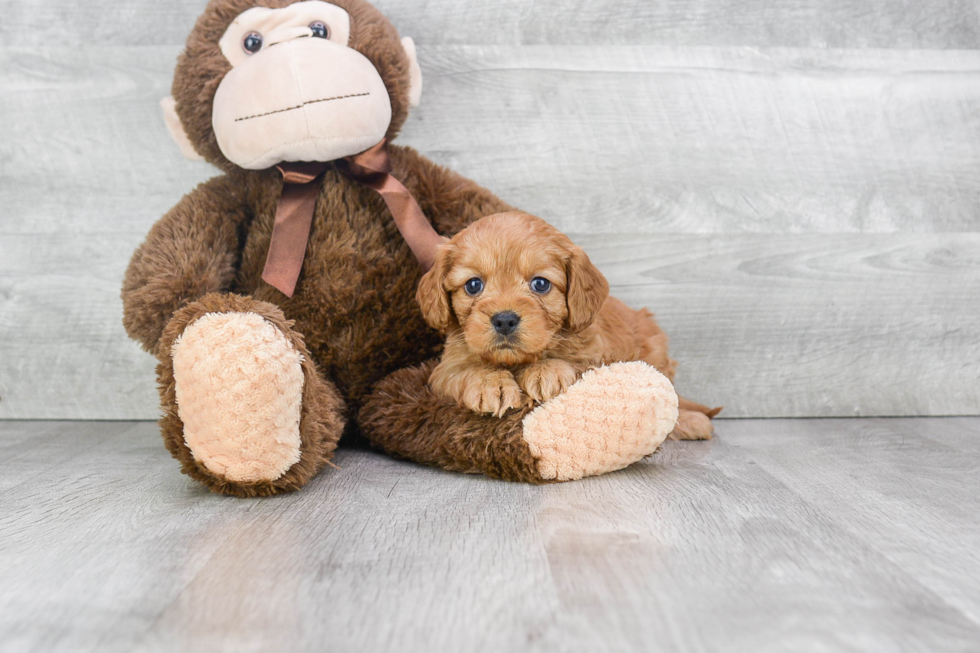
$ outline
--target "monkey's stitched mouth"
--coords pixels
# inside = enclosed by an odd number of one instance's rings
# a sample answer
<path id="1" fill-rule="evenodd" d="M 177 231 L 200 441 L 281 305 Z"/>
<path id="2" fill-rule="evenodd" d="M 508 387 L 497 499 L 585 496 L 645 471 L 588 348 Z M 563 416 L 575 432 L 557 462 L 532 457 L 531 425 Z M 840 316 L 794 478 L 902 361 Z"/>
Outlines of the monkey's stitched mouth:
<path id="1" fill-rule="evenodd" d="M 308 101 L 296 106 L 280 109 L 264 113 L 238 118 L 234 122 L 239 122 L 281 113 L 300 109 L 308 105 L 325 102 L 359 97 L 370 96 L 369 92 L 344 95 Z"/>

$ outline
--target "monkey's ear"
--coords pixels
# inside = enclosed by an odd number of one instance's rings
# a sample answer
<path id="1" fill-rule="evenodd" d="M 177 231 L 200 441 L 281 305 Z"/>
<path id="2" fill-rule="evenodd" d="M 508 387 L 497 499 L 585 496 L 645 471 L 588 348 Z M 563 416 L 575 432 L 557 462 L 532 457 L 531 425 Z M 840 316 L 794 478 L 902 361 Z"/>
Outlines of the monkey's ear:
<path id="1" fill-rule="evenodd" d="M 176 111 L 176 102 L 173 97 L 166 97 L 160 103 L 164 116 L 164 120 L 170 134 L 182 153 L 187 159 L 196 161 L 203 160 L 203 157 L 195 150 L 182 125 Z"/>
<path id="2" fill-rule="evenodd" d="M 454 318 L 451 308 L 449 294 L 443 285 L 445 277 L 451 268 L 452 244 L 448 241 L 439 245 L 433 266 L 421 279 L 416 296 L 426 323 L 434 329 L 444 332 L 452 325 Z"/>
<path id="3" fill-rule="evenodd" d="M 423 83 L 421 69 L 418 62 L 416 46 L 412 37 L 404 37 L 401 41 L 404 49 L 410 61 L 410 81 L 409 100 L 412 107 L 419 107 L 421 96 Z"/>
<path id="4" fill-rule="evenodd" d="M 606 279 L 581 248 L 572 245 L 570 258 L 567 265 L 567 288 L 566 299 L 568 314 L 568 326 L 574 333 L 590 326 L 609 295 L 609 285 Z"/>

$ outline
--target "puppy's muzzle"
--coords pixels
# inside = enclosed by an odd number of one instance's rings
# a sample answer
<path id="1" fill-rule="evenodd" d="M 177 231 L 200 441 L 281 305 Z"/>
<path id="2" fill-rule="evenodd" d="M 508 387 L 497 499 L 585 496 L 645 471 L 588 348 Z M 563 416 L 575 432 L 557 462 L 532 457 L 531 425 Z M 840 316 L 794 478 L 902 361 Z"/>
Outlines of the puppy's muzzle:
<path id="1" fill-rule="evenodd" d="M 509 336 L 516 330 L 520 322 L 520 317 L 514 311 L 505 311 L 494 314 L 491 318 L 491 323 L 495 331 L 502 336 Z"/>

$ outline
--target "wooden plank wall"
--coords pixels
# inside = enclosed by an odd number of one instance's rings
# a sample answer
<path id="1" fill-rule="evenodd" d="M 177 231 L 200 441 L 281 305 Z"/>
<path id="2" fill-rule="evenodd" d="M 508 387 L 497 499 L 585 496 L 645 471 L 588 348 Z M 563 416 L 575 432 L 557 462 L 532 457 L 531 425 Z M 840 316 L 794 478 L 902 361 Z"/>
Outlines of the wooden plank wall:
<path id="1" fill-rule="evenodd" d="M 403 33 L 417 38 L 425 79 L 423 102 L 405 128 L 401 141 L 477 180 L 510 201 L 559 225 L 593 253 L 621 298 L 656 310 L 682 364 L 679 383 L 687 395 L 727 407 L 727 416 L 935 415 L 980 413 L 980 13 L 974 0 L 939 0 L 923 3 L 876 0 L 617 0 L 499 0 L 377 0 Z M 129 256 L 155 220 L 213 169 L 183 160 L 163 128 L 157 104 L 168 91 L 175 58 L 204 0 L 138 1 L 103 6 L 60 0 L 0 0 L 0 394 L 0 418 L 155 418 L 153 360 L 125 337 L 120 321 L 119 285 Z"/>

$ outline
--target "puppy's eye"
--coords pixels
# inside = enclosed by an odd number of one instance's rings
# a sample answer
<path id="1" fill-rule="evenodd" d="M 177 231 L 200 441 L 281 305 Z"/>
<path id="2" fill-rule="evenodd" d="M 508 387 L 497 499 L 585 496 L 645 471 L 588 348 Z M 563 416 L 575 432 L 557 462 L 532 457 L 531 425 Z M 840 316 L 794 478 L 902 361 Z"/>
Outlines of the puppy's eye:
<path id="1" fill-rule="evenodd" d="M 466 282 L 464 288 L 467 294 L 471 296 L 474 296 L 480 293 L 484 288 L 484 282 L 479 278 L 472 278 Z"/>
<path id="2" fill-rule="evenodd" d="M 309 27 L 312 31 L 313 37 L 317 38 L 328 39 L 330 35 L 329 27 L 324 23 L 320 21 L 317 21 L 310 24 Z"/>
<path id="3" fill-rule="evenodd" d="M 542 277 L 536 277 L 531 280 L 530 285 L 532 291 L 538 294 L 545 294 L 550 291 L 552 285 L 550 281 Z"/>
<path id="4" fill-rule="evenodd" d="M 263 43 L 263 36 L 257 32 L 251 32 L 244 37 L 242 45 L 244 50 L 249 54 L 253 54 L 261 50 Z"/>

